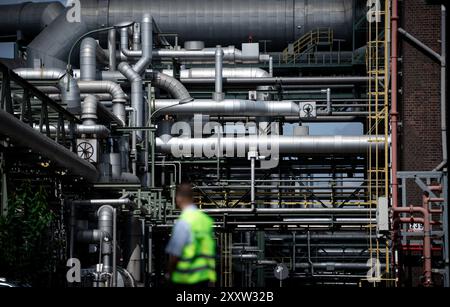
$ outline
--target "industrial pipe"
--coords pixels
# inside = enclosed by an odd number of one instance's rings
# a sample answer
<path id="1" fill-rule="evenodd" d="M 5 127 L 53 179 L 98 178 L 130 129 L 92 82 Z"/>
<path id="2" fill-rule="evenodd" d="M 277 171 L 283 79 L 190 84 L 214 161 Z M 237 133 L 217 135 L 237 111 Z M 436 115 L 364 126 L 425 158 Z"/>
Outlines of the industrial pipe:
<path id="1" fill-rule="evenodd" d="M 117 53 L 116 46 L 116 29 L 110 29 L 108 33 L 108 51 L 109 67 L 109 71 L 113 72 L 116 71 L 117 66 L 116 61 L 116 51 Z"/>
<path id="2" fill-rule="evenodd" d="M 424 217 L 422 219 L 412 218 L 414 217 L 406 218 L 401 218 L 398 220 L 402 223 L 410 223 L 414 221 L 418 223 L 422 223 L 424 226 L 423 248 L 424 258 L 424 278 L 425 276 L 424 286 L 428 287 L 432 285 L 432 267 L 431 244 L 431 229 L 430 214 L 428 206 L 429 202 L 429 197 L 424 195 L 422 207 L 417 207 L 413 206 L 407 207 L 401 207 L 393 208 L 393 212 L 398 213 L 410 213 L 408 214 L 419 213 Z"/>
<path id="3" fill-rule="evenodd" d="M 244 156 L 252 148 L 257 148 L 261 153 L 276 154 L 345 154 L 366 154 L 369 148 L 373 150 L 384 150 L 384 136 L 286 136 L 274 135 L 272 136 L 262 136 L 258 138 L 250 137 L 239 137 L 235 138 L 231 137 L 190 138 L 174 137 L 165 142 L 160 138 L 156 138 L 156 149 L 160 152 L 177 156 L 205 154 L 207 149 L 210 154 L 216 155 L 218 151 L 217 145 L 221 154 L 228 154 L 233 155 L 236 151 Z"/>
<path id="4" fill-rule="evenodd" d="M 299 105 L 292 101 L 256 101 L 250 100 L 228 99 L 219 102 L 212 100 L 199 99 L 189 103 L 181 104 L 177 104 L 177 100 L 167 100 L 157 99 L 155 102 L 155 110 L 161 110 L 160 114 L 186 115 L 197 114 L 202 114 L 222 116 L 290 116 L 300 116 L 300 112 Z"/>
<path id="5" fill-rule="evenodd" d="M 341 84 L 347 84 L 366 83 L 370 80 L 369 77 L 355 77 L 343 76 L 341 77 L 278 77 L 256 78 L 228 78 L 223 80 L 224 84 L 237 85 L 275 85 L 279 84 L 286 85 L 323 85 L 334 84 L 332 85 Z M 215 78 L 190 78 L 188 79 L 181 79 L 182 82 L 186 84 L 215 84 Z"/>
<path id="6" fill-rule="evenodd" d="M 174 98 L 178 100 L 178 102 L 185 102 L 192 101 L 193 99 L 183 84 L 179 81 L 174 78 L 159 72 L 155 71 L 150 74 L 150 79 L 156 87 L 162 89 L 166 91 Z"/>
<path id="7" fill-rule="evenodd" d="M 61 97 L 62 102 L 65 104 L 68 111 L 74 114 L 80 114 L 81 110 L 81 105 L 80 92 L 77 81 L 68 74 L 63 76 L 58 83 L 58 87 L 60 91 Z"/>
<path id="8" fill-rule="evenodd" d="M 112 97 L 112 101 L 113 105 L 112 109 L 115 116 L 121 120 L 124 125 L 126 118 L 125 106 L 126 100 L 126 96 L 120 85 L 114 82 L 110 81 L 78 81 L 78 86 L 81 93 L 89 93 L 93 94 L 100 93 L 109 93 Z"/>
<path id="9" fill-rule="evenodd" d="M 223 100 L 225 96 L 223 92 L 223 80 L 222 76 L 223 64 L 223 58 L 224 54 L 222 49 L 220 45 L 219 44 L 216 48 L 215 57 L 215 91 L 213 95 L 214 100 L 219 102 Z"/>
<path id="10" fill-rule="evenodd" d="M 125 62 L 121 62 L 118 66 L 118 70 L 130 81 L 131 85 L 131 105 L 134 109 L 136 113 L 134 118 L 133 125 L 135 127 L 144 127 L 144 106 L 142 82 L 142 78 L 129 64 Z M 137 136 L 142 140 L 142 131 L 137 131 Z"/>
<path id="11" fill-rule="evenodd" d="M 46 67 L 57 67 L 64 68 L 70 45 L 81 35 L 91 30 L 104 26 L 118 24 L 124 21 L 133 20 L 141 20 L 145 14 L 151 15 L 160 28 L 167 32 L 178 33 L 180 42 L 195 40 L 203 40 L 208 45 L 213 46 L 219 44 L 236 45 L 248 41 L 250 37 L 256 41 L 261 39 L 270 40 L 269 48 L 278 51 L 286 47 L 286 42 L 292 42 L 312 30 L 319 28 L 334 28 L 334 36 L 351 42 L 353 19 L 355 15 L 359 16 L 364 11 L 359 9 L 364 4 L 359 0 L 354 8 L 352 0 L 309 2 L 305 0 L 286 1 L 272 0 L 264 1 L 255 6 L 253 0 L 242 0 L 230 6 L 228 1 L 220 0 L 202 0 L 194 3 L 162 0 L 157 0 L 149 2 L 145 0 L 132 0 L 125 2 L 118 0 L 103 1 L 91 0 L 81 0 L 80 22 L 74 22 L 66 17 L 68 8 L 36 37 L 30 45 L 29 63 L 31 68 L 35 59 L 41 59 Z M 8 19 L 8 23 L 0 22 L 0 29 L 7 26 L 19 31 L 22 25 Z M 217 8 L 217 14 L 205 14 L 205 7 Z M 205 31 L 205 24 L 209 24 L 208 31 Z"/>
<path id="12" fill-rule="evenodd" d="M 266 78 L 271 77 L 269 73 L 261 68 L 253 67 L 222 67 L 222 75 L 224 79 L 231 78 Z M 180 79 L 184 79 L 183 80 L 192 78 L 196 79 L 203 78 L 211 79 L 209 78 L 215 78 L 215 68 L 201 67 L 203 68 L 196 68 L 182 69 L 180 72 Z M 161 71 L 168 75 L 173 77 L 173 70 L 169 69 Z"/>
<path id="13" fill-rule="evenodd" d="M 142 19 L 141 26 L 142 51 L 142 55 L 138 62 L 133 66 L 133 70 L 137 73 L 142 74 L 151 62 L 152 58 L 153 40 L 152 18 L 147 14 L 145 14 Z"/>
<path id="14" fill-rule="evenodd" d="M 80 80 L 85 81 L 91 81 L 96 79 L 97 67 L 96 60 L 96 56 L 97 48 L 102 48 L 98 45 L 97 41 L 90 37 L 86 37 L 88 38 L 83 39 L 80 46 Z"/>

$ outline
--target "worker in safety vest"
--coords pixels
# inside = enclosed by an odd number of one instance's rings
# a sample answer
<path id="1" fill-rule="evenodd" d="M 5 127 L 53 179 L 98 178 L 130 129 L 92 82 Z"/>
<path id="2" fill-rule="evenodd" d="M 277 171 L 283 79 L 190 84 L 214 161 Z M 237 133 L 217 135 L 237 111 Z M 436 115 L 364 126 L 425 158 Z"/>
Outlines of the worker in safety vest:
<path id="1" fill-rule="evenodd" d="M 166 252 L 169 256 L 168 273 L 166 277 L 170 280 L 173 285 L 186 286 L 208 286 L 216 281 L 215 260 L 216 248 L 213 236 L 213 220 L 206 214 L 197 208 L 193 203 L 192 185 L 188 184 L 182 184 L 177 187 L 176 194 L 176 203 L 178 208 L 182 210 L 181 214 L 173 229 L 171 238 L 166 248 Z"/>

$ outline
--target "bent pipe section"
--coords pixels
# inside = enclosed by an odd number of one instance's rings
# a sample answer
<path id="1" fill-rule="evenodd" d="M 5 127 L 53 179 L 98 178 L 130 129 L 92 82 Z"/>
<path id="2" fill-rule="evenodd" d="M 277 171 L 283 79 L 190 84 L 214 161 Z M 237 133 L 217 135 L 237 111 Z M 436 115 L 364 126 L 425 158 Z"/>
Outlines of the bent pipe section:
<path id="1" fill-rule="evenodd" d="M 98 175 L 96 168 L 90 163 L 85 160 L 80 158 L 75 154 L 44 135 L 34 130 L 34 129 L 3 110 L 0 110 L 0 130 L 2 134 L 11 138 L 13 142 L 15 142 L 29 148 L 53 161 L 59 165 L 69 170 L 74 174 L 85 178 L 91 182 L 96 182 Z"/>
<path id="2" fill-rule="evenodd" d="M 189 101 L 193 100 L 193 99 L 186 88 L 181 82 L 174 78 L 165 74 L 158 72 L 150 72 L 151 79 L 155 86 L 168 92 L 174 99 L 178 99 L 180 101 Z"/>
<path id="3" fill-rule="evenodd" d="M 20 68 L 13 71 L 26 80 L 60 80 L 58 86 L 58 90 L 61 96 L 61 100 L 68 105 L 74 106 L 75 110 L 79 111 L 81 108 L 81 93 L 97 94 L 102 93 L 109 93 L 112 97 L 114 115 L 120 120 L 122 125 L 124 125 L 126 120 L 125 106 L 126 100 L 126 95 L 119 84 L 112 81 L 105 80 L 101 81 L 86 81 L 78 80 L 78 83 L 71 77 L 69 91 L 67 91 L 67 79 L 65 70 L 57 69 L 38 69 Z M 46 93 L 55 93 L 54 88 L 48 87 L 40 87 L 41 90 Z"/>
<path id="4" fill-rule="evenodd" d="M 121 62 L 118 66 L 118 70 L 127 78 L 131 85 L 131 106 L 136 112 L 133 123 L 134 127 L 142 127 L 144 124 L 144 104 L 142 78 L 129 64 L 125 62 Z M 137 131 L 136 133 L 139 138 L 142 139 L 142 131 Z"/>
<path id="5" fill-rule="evenodd" d="M 189 156 L 201 154 L 203 156 L 207 151 L 217 155 L 217 152 L 234 154 L 236 151 L 245 156 L 251 148 L 256 148 L 262 153 L 265 151 L 270 153 L 277 152 L 281 154 L 363 154 L 367 153 L 369 148 L 372 150 L 384 150 L 385 144 L 385 140 L 384 136 L 280 136 L 259 137 L 239 137 L 235 138 L 229 137 L 191 138 L 173 137 L 165 142 L 160 138 L 156 138 L 156 150 L 160 152 L 177 156 Z"/>

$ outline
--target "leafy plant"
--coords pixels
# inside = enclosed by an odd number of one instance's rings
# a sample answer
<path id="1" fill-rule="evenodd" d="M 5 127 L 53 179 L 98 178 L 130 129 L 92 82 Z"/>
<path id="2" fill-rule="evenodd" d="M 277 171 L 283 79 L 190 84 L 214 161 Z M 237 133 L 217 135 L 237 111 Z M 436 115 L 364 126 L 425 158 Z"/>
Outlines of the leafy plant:
<path id="1" fill-rule="evenodd" d="M 51 231 L 51 224 L 55 217 L 53 212 L 49 209 L 46 191 L 42 186 L 36 188 L 27 182 L 11 193 L 8 202 L 8 211 L 6 216 L 0 217 L 0 275 L 12 279 L 34 284 L 45 274 L 51 271 L 52 248 Z"/>

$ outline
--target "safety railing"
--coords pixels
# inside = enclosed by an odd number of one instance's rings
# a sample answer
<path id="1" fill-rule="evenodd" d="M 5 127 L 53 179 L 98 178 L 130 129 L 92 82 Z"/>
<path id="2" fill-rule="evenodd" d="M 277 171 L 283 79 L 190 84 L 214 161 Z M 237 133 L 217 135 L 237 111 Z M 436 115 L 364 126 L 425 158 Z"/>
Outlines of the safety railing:
<path id="1" fill-rule="evenodd" d="M 318 46 L 328 46 L 332 52 L 334 38 L 334 34 L 332 29 L 328 28 L 318 28 L 307 33 L 297 40 L 291 45 L 284 50 L 282 54 L 283 62 L 287 64 L 293 63 L 300 57 L 315 50 L 317 50 Z"/>

